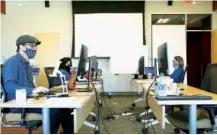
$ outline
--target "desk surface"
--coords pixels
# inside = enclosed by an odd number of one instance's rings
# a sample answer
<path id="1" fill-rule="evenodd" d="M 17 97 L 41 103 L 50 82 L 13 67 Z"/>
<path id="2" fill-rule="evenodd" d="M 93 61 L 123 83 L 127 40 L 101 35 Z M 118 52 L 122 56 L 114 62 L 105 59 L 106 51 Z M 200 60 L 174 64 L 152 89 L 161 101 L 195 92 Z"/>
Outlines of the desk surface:
<path id="1" fill-rule="evenodd" d="M 182 105 L 197 104 L 204 105 L 202 104 L 210 105 L 208 104 L 213 105 L 217 105 L 217 94 L 212 93 L 208 92 L 207 91 L 192 87 L 187 85 L 181 84 L 180 88 L 182 88 L 185 90 L 180 90 L 180 93 L 186 95 L 198 95 L 211 96 L 212 98 L 212 100 L 176 100 L 162 101 L 158 101 L 158 100 L 154 98 L 159 105 Z M 150 91 L 150 96 L 155 96 L 156 94 L 157 93 L 151 92 Z M 145 87 L 146 87 L 146 85 L 142 86 Z"/>
<path id="2" fill-rule="evenodd" d="M 62 103 L 57 103 L 53 104 L 49 102 L 46 101 L 50 100 L 45 97 L 42 97 L 38 99 L 33 100 L 25 102 L 15 102 L 15 100 L 9 101 L 5 103 L 0 103 L 0 107 L 9 108 L 47 108 L 45 107 L 52 108 L 80 108 L 88 102 L 95 94 L 95 92 L 94 91 L 90 92 L 76 92 L 76 88 L 75 90 L 70 90 L 69 93 L 70 97 L 67 97 L 67 102 L 65 102 L 64 103 L 64 98 L 59 97 L 61 98 L 56 98 L 57 100 L 59 99 L 60 102 L 63 101 Z M 63 88 L 60 86 L 58 86 L 53 88 L 52 87 L 51 91 L 59 90 Z M 87 86 L 83 85 L 77 85 L 77 88 L 84 88 Z M 100 85 L 96 85 L 96 89 L 99 89 L 100 87 Z M 61 100 L 62 98 L 63 100 Z"/>
<path id="3" fill-rule="evenodd" d="M 153 79 L 135 79 L 134 81 L 139 84 L 150 84 L 155 80 Z"/>

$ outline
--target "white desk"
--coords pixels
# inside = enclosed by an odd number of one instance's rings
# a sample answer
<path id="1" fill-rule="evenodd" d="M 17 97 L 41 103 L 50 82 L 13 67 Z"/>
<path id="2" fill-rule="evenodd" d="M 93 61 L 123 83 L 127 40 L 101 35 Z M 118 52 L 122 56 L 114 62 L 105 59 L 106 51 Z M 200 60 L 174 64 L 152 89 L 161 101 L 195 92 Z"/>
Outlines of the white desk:
<path id="1" fill-rule="evenodd" d="M 139 86 L 138 90 L 139 88 L 139 92 L 138 93 L 140 94 L 144 87 L 141 85 L 145 85 L 143 84 L 148 85 L 150 84 L 155 80 L 151 79 L 134 79 L 134 83 Z"/>
<path id="2" fill-rule="evenodd" d="M 11 101 L 4 103 L 0 103 L 0 107 L 5 108 L 42 108 L 42 113 L 43 133 L 46 134 L 50 134 L 50 108 L 74 108 L 74 132 L 77 133 L 79 129 L 80 128 L 87 117 L 88 115 L 94 107 L 95 99 L 95 92 L 76 92 L 76 90 L 72 90 L 74 91 L 69 92 L 69 94 L 71 97 L 75 97 L 75 98 L 72 103 L 55 104 L 51 104 L 46 102 L 48 100 L 45 98 L 41 98 L 37 100 L 34 100 L 30 102 L 22 103 L 17 103 L 13 101 Z M 59 87 L 52 88 L 51 90 L 57 90 L 61 89 L 61 86 L 57 86 Z M 78 88 L 87 87 L 83 85 L 81 86 L 77 85 Z M 98 89 L 102 86 L 96 85 L 96 88 Z"/>
<path id="3" fill-rule="evenodd" d="M 161 125 L 163 129 L 164 127 L 165 129 L 165 105 L 188 105 L 190 106 L 189 121 L 189 132 L 192 134 L 196 134 L 197 109 L 197 105 L 217 105 L 217 94 L 215 94 L 189 86 L 183 84 L 182 83 L 181 88 L 184 88 L 184 90 L 179 92 L 186 95 L 197 95 L 201 94 L 202 95 L 210 96 L 214 99 L 205 101 L 203 100 L 182 100 L 158 101 L 155 97 L 156 94 L 154 92 L 150 92 L 148 99 L 150 108 Z M 142 86 L 146 87 L 148 86 L 144 85 Z"/>

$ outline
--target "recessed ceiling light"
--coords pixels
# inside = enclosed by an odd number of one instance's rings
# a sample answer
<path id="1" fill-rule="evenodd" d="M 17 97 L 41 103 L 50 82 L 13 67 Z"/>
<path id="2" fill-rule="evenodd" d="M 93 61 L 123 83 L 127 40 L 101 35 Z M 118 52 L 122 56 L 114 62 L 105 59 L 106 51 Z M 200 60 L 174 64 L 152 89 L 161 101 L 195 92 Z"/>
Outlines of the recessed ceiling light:
<path id="1" fill-rule="evenodd" d="M 22 3 L 17 4 L 20 6 L 22 6 Z"/>
<path id="2" fill-rule="evenodd" d="M 196 4 L 195 0 L 194 2 L 193 0 L 192 4 Z"/>

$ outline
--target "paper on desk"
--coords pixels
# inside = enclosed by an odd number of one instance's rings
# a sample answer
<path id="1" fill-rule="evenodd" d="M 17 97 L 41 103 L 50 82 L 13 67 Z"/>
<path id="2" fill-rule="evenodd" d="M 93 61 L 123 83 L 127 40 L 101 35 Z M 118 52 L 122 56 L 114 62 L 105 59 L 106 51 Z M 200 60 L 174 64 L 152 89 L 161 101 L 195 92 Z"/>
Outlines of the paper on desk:
<path id="1" fill-rule="evenodd" d="M 65 105 L 71 105 L 74 101 L 75 103 L 76 97 L 61 97 L 59 98 L 51 98 L 47 99 L 45 103 L 47 104 L 51 104 L 55 106 L 59 106 L 60 104 L 60 106 L 64 104 Z"/>

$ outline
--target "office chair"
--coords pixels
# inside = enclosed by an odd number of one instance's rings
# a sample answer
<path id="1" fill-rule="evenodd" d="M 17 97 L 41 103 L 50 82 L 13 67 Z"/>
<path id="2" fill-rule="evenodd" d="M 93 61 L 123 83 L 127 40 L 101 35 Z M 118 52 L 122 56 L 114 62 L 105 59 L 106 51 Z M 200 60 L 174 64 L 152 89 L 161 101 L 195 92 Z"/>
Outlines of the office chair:
<path id="1" fill-rule="evenodd" d="M 145 120 L 141 117 L 147 113 L 146 111 L 141 113 L 140 112 L 139 116 L 136 117 L 136 120 L 140 122 L 144 122 L 143 123 L 149 122 L 149 124 L 149 125 L 146 126 L 148 126 L 153 125 L 158 123 L 158 122 L 155 117 L 153 119 L 147 120 Z M 144 69 L 146 74 L 151 73 L 153 77 L 154 76 L 156 75 L 156 71 L 155 67 L 145 67 Z M 136 103 L 140 101 L 143 101 L 144 99 L 144 94 L 143 96 L 136 100 L 134 102 L 132 105 L 132 107 L 135 107 L 136 106 L 135 102 Z M 146 109 L 148 109 L 148 113 L 152 112 L 149 108 L 150 107 L 146 107 Z M 151 123 L 150 125 L 150 122 L 152 122 Z"/>
<path id="2" fill-rule="evenodd" d="M 153 77 L 154 75 L 155 77 L 156 72 L 155 74 L 156 70 L 155 72 L 155 67 L 145 67 L 144 69 L 146 74 L 151 73 Z M 135 107 L 137 102 L 143 101 L 144 99 L 143 95 L 142 97 L 141 97 L 133 102 L 132 105 L 132 107 Z"/>
<path id="3" fill-rule="evenodd" d="M 184 110 L 184 108 L 187 108 L 182 105 L 175 105 L 173 106 L 166 106 L 169 108 L 166 108 L 172 112 L 174 112 L 174 108 L 177 107 L 175 108 L 179 108 L 179 110 Z M 185 77 L 187 71 L 189 67 L 189 65 L 185 66 L 185 68 L 183 74 L 180 79 L 179 83 L 182 83 L 183 84 Z"/>
<path id="4" fill-rule="evenodd" d="M 185 76 L 187 71 L 189 67 L 188 65 L 186 66 L 185 67 L 184 72 L 180 80 L 180 83 L 183 83 L 184 81 Z"/>
<path id="5" fill-rule="evenodd" d="M 8 108 L 1 108 L 2 115 L 1 116 L 0 121 L 3 127 L 9 128 L 22 127 L 22 126 L 28 129 L 28 133 L 31 134 L 33 129 L 34 130 L 35 130 L 42 125 L 42 116 L 41 114 L 33 113 L 25 113 L 25 109 L 22 110 L 22 113 L 11 113 Z M 6 102 L 6 93 L 2 84 L 3 80 L 2 73 L 3 65 L 1 65 L 1 82 L 0 95 L 1 101 L 2 103 Z"/>
<path id="6" fill-rule="evenodd" d="M 197 133 L 204 133 L 204 131 L 211 132 L 215 131 L 217 119 L 217 105 L 199 105 L 197 111 Z M 180 129 L 186 133 L 189 133 L 189 111 L 185 109 L 186 110 L 184 110 L 173 112 L 167 115 L 167 119 L 168 119 L 170 123 L 176 127 L 174 131 L 176 132 L 174 133 L 179 133 L 180 131 Z M 217 64 L 209 64 L 207 67 L 206 71 L 201 84 L 200 88 L 209 92 L 216 93 L 217 95 Z"/>

